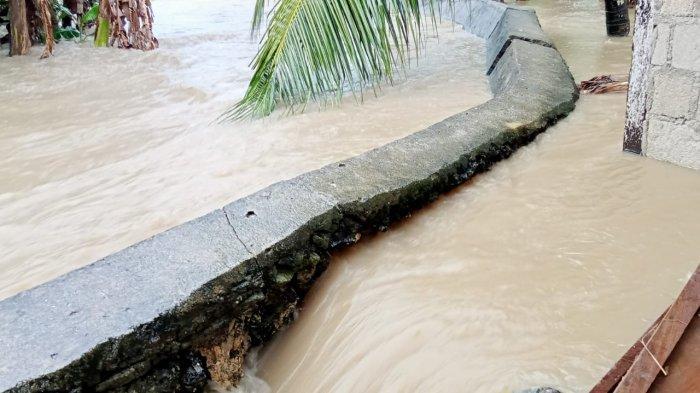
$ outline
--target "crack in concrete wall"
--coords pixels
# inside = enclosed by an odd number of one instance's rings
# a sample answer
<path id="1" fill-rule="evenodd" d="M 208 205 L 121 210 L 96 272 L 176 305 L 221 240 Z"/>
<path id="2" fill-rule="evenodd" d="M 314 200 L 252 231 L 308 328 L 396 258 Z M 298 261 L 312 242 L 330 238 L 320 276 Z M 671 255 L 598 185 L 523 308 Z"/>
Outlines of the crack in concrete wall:
<path id="1" fill-rule="evenodd" d="M 249 254 L 253 255 L 252 250 L 248 249 L 247 245 L 243 242 L 238 234 L 237 235 L 236 229 L 232 223 L 230 218 L 227 212 L 224 212 L 225 215 L 228 223 L 232 230 L 234 235 L 236 238 L 241 244 Z"/>

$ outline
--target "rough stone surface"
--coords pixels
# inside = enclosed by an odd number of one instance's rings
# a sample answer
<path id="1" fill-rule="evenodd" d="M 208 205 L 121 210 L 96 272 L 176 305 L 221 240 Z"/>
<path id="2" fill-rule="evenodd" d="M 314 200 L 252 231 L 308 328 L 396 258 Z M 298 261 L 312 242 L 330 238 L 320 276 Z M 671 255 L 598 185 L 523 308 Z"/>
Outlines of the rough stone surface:
<path id="1" fill-rule="evenodd" d="M 508 8 L 501 19 L 498 26 L 494 30 L 487 40 L 487 56 L 486 60 L 487 68 L 487 74 L 490 74 L 501 56 L 508 47 L 509 43 L 515 40 L 521 40 L 536 43 L 543 46 L 554 47 L 553 42 L 542 30 L 534 10 L 528 9 L 522 9 Z"/>
<path id="2" fill-rule="evenodd" d="M 700 1 L 696 0 L 663 0 L 660 9 L 660 14 L 664 16 L 686 16 L 690 17 L 697 16 L 697 12 L 699 7 Z"/>
<path id="3" fill-rule="evenodd" d="M 481 38 L 488 38 L 491 34 L 500 20 L 503 14 L 508 7 L 504 4 L 494 4 L 493 0 L 456 0 L 454 4 L 454 21 L 462 26 L 469 32 Z M 452 18 L 451 11 L 446 6 L 443 10 L 443 16 Z"/>
<path id="4" fill-rule="evenodd" d="M 676 118 L 688 117 L 695 102 L 689 98 L 696 96 L 695 77 L 693 74 L 677 70 L 668 72 L 656 72 L 654 78 L 653 97 L 650 112 L 652 114 L 663 115 Z"/>
<path id="5" fill-rule="evenodd" d="M 634 38 L 633 64 L 630 75 L 630 84 L 628 96 L 628 116 L 625 130 L 624 149 L 699 170 L 700 148 L 689 130 L 698 129 L 698 97 L 700 93 L 700 14 L 700 0 L 639 0 Z"/>
<path id="6" fill-rule="evenodd" d="M 700 23 L 692 25 L 679 25 L 675 27 L 673 38 L 673 49 L 672 66 L 675 68 L 700 72 Z"/>
<path id="7" fill-rule="evenodd" d="M 650 157 L 665 161 L 675 160 L 680 165 L 692 168 L 700 168 L 700 155 L 696 153 L 700 150 L 700 123 L 695 123 L 675 124 L 669 121 L 658 119 L 651 119 L 649 129 L 647 155 Z"/>
<path id="8" fill-rule="evenodd" d="M 108 392 L 200 392 L 208 379 L 237 379 L 246 348 L 260 344 L 292 320 L 294 310 L 314 280 L 327 266 L 330 252 L 358 241 L 363 234 L 379 231 L 509 155 L 573 109 L 578 93 L 572 77 L 557 50 L 535 42 L 509 38 L 490 77 L 494 98 L 480 106 L 458 114 L 417 133 L 349 159 L 273 185 L 193 221 L 184 224 L 43 285 L 0 302 L 0 391 L 21 392 Z M 474 0 L 482 8 L 480 13 L 499 20 L 479 21 L 465 27 L 483 32 L 500 23 L 502 4 Z"/>
<path id="9" fill-rule="evenodd" d="M 243 367 L 246 353 L 250 347 L 250 338 L 239 321 L 233 321 L 226 330 L 225 334 L 223 334 L 214 341 L 200 346 L 196 349 L 206 361 L 206 368 L 212 379 L 223 387 L 228 388 L 233 388 L 233 382 L 241 379 L 243 375 Z"/>
<path id="10" fill-rule="evenodd" d="M 667 24 L 659 24 L 656 28 L 656 44 L 654 48 L 653 53 L 651 60 L 652 65 L 665 65 L 667 62 L 670 43 L 670 26 Z"/>

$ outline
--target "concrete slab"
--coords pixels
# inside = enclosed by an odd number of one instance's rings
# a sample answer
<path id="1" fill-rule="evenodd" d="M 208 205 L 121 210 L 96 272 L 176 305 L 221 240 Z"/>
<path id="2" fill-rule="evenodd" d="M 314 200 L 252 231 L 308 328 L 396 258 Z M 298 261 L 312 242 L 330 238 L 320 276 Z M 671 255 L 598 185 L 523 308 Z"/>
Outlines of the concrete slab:
<path id="1" fill-rule="evenodd" d="M 508 7 L 504 4 L 500 3 L 496 3 L 491 0 L 456 0 L 454 6 L 454 21 L 463 26 L 465 30 L 481 38 L 486 38 L 490 36 L 504 13 Z M 443 16 L 447 17 L 451 17 L 449 9 L 443 9 Z"/>
<path id="2" fill-rule="evenodd" d="M 152 322 L 162 315 L 184 304 L 187 299 L 213 279 L 232 270 L 251 257 L 236 238 L 222 210 L 217 210 L 202 217 L 174 228 L 45 284 L 0 302 L 0 391 L 5 391 L 17 385 L 21 381 L 31 380 L 67 368 L 73 363 L 85 358 L 100 345 L 133 332 L 136 327 Z"/>
<path id="3" fill-rule="evenodd" d="M 487 74 L 491 74 L 499 59 L 513 40 L 520 40 L 538 44 L 547 47 L 553 47 L 554 45 L 551 39 L 542 30 L 534 10 L 521 7 L 523 8 L 508 8 L 500 20 L 498 25 L 486 40 L 487 46 L 486 62 L 487 66 Z"/>

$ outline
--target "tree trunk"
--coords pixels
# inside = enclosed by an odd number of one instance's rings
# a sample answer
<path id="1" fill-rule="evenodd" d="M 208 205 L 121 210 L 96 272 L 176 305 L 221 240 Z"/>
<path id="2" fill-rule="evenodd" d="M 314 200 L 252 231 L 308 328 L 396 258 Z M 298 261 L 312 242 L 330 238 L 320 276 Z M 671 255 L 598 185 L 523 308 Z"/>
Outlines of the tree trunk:
<path id="1" fill-rule="evenodd" d="M 630 29 L 630 25 L 628 11 L 628 0 L 605 0 L 606 23 L 607 33 L 610 36 L 628 36 Z"/>
<path id="2" fill-rule="evenodd" d="M 120 48 L 132 48 L 144 50 L 156 49 L 159 44 L 152 31 L 153 21 L 153 14 L 150 0 L 100 0 L 100 13 L 95 43 L 96 46 L 112 46 L 116 45 Z"/>
<path id="3" fill-rule="evenodd" d="M 11 37 L 10 50 L 10 56 L 21 55 L 25 55 L 30 52 L 31 42 L 29 34 L 26 3 L 25 0 L 10 0 L 9 4 L 10 20 L 10 33 Z"/>
<path id="4" fill-rule="evenodd" d="M 131 48 L 127 32 L 127 18 L 126 16 L 130 14 L 129 9 L 129 4 L 128 0 L 123 2 L 120 0 L 109 0 L 110 30 L 110 36 L 109 45 L 113 46 L 116 42 L 119 48 Z"/>
<path id="5" fill-rule="evenodd" d="M 45 44 L 44 50 L 40 58 L 43 59 L 47 58 L 53 54 L 54 43 L 53 24 L 51 10 L 51 5 L 49 0 L 35 0 L 35 5 L 39 13 L 40 18 L 42 22 L 42 27 L 44 32 Z"/>
<path id="6" fill-rule="evenodd" d="M 136 0 L 136 6 L 131 8 L 130 25 L 130 39 L 132 47 L 146 51 L 156 49 L 159 45 L 158 41 L 153 34 L 152 28 L 153 20 L 153 14 L 150 0 Z"/>

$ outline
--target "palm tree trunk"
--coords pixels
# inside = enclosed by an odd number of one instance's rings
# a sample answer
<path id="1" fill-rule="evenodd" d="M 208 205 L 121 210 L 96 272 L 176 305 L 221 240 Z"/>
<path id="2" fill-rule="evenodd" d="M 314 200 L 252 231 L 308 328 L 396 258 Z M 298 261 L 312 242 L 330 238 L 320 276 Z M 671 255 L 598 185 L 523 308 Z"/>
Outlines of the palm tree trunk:
<path id="1" fill-rule="evenodd" d="M 27 9 L 25 0 L 10 0 L 9 4 L 10 20 L 10 34 L 11 38 L 10 45 L 10 56 L 25 55 L 29 52 L 31 45 L 31 40 L 29 34 L 27 14 Z"/>

